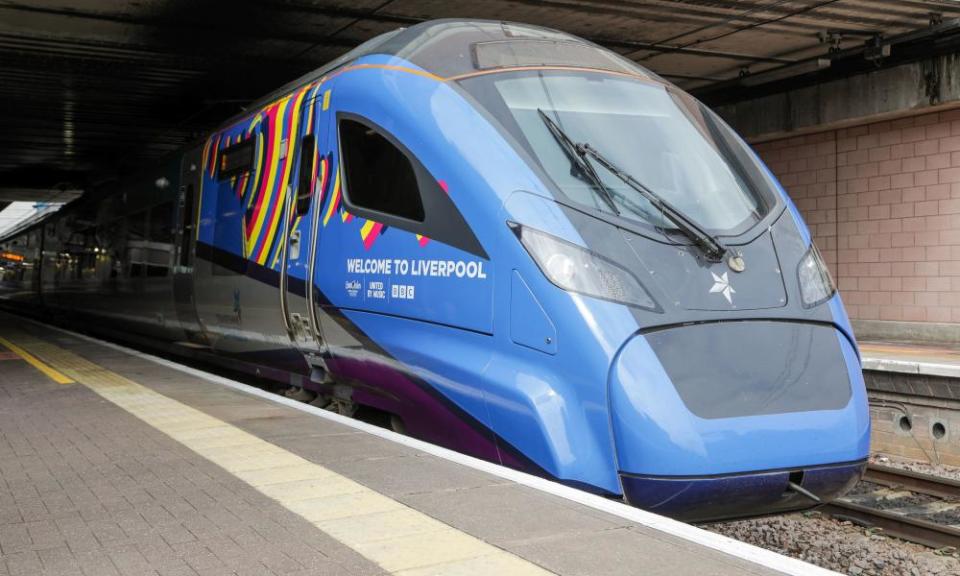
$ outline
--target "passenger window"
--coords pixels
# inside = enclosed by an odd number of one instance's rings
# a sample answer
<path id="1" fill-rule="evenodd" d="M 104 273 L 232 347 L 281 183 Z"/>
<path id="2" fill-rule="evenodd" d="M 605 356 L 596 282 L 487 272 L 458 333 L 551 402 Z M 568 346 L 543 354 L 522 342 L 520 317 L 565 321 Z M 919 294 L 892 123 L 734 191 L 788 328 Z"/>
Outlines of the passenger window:
<path id="1" fill-rule="evenodd" d="M 147 237 L 146 233 L 147 225 L 146 227 L 147 211 L 142 211 L 131 215 L 127 216 L 127 232 L 130 240 L 137 241 L 144 241 Z"/>
<path id="2" fill-rule="evenodd" d="M 169 272 L 169 267 L 161 264 L 146 263 L 146 277 L 167 277 Z"/>
<path id="3" fill-rule="evenodd" d="M 153 242 L 164 243 L 172 243 L 174 238 L 173 215 L 173 202 L 171 201 L 156 206 L 151 209 L 149 222 L 148 239 Z"/>
<path id="4" fill-rule="evenodd" d="M 254 141 L 249 139 L 242 142 L 229 146 L 220 152 L 219 162 L 218 179 L 223 180 L 251 170 L 253 165 L 254 153 Z"/>
<path id="5" fill-rule="evenodd" d="M 109 278 L 116 278 L 122 273 L 123 263 L 121 254 L 125 243 L 125 239 L 123 235 L 123 224 L 122 219 L 115 219 L 103 225 L 101 234 L 102 238 L 102 250 L 104 258 L 108 260 L 110 267 Z"/>
<path id="6" fill-rule="evenodd" d="M 401 150 L 377 130 L 358 121 L 342 118 L 339 123 L 340 149 L 344 180 L 344 194 L 348 201 L 357 207 L 419 222 L 424 221 L 424 211 L 417 178 L 411 161 Z"/>
<path id="7" fill-rule="evenodd" d="M 297 194 L 296 214 L 300 216 L 304 215 L 309 210 L 311 199 L 314 193 L 313 176 L 315 168 L 314 164 L 315 160 L 315 138 L 312 134 L 304 136 L 301 145 L 301 153 Z"/>
<path id="8" fill-rule="evenodd" d="M 180 265 L 187 268 L 190 264 L 190 257 L 192 253 L 191 243 L 193 239 L 194 215 L 193 217 L 194 199 L 194 187 L 192 183 L 187 185 L 184 195 L 181 200 L 182 204 L 181 211 L 181 222 L 182 234 L 180 252 Z"/>
<path id="9" fill-rule="evenodd" d="M 145 210 L 126 217 L 127 239 L 125 259 L 128 264 L 128 276 L 134 278 L 141 277 L 145 269 L 145 252 L 147 248 L 148 212 Z"/>
<path id="10" fill-rule="evenodd" d="M 171 200 L 150 209 L 148 233 L 149 243 L 145 245 L 142 255 L 147 277 L 167 277 L 173 256 L 174 243 L 173 210 L 174 204 Z"/>

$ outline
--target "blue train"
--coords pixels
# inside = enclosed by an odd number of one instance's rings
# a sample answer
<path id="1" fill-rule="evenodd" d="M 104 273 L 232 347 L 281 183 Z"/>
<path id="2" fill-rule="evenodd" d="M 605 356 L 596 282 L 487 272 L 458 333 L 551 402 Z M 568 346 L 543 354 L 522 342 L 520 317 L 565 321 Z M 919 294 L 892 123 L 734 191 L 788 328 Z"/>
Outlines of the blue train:
<path id="1" fill-rule="evenodd" d="M 651 72 L 608 50 L 561 32 L 513 23 L 443 20 L 386 33 L 266 98 L 153 170 L 114 185 L 0 241 L 3 302 L 99 331 L 161 344 L 173 352 L 219 359 L 318 395 L 316 402 L 350 415 L 359 407 L 387 415 L 396 428 L 417 437 L 678 518 L 704 522 L 802 508 L 835 498 L 858 480 L 868 455 L 869 415 L 855 339 L 839 296 L 800 216 L 773 176 L 744 142 L 707 107 Z"/>

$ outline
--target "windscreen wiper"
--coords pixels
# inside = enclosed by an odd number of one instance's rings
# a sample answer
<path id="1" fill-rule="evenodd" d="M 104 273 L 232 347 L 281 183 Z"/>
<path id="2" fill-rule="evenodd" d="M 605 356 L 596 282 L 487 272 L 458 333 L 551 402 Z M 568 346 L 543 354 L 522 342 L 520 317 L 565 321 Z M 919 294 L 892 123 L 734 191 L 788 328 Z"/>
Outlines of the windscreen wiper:
<path id="1" fill-rule="evenodd" d="M 577 156 L 587 163 L 587 157 L 591 157 L 612 174 L 639 193 L 690 239 L 694 244 L 700 248 L 709 260 L 717 262 L 722 261 L 728 249 L 714 236 L 709 233 L 663 198 L 614 164 L 587 143 L 574 143 Z"/>
<path id="2" fill-rule="evenodd" d="M 559 125 L 542 110 L 537 108 L 539 115 L 570 161 L 576 172 L 585 177 L 612 211 L 616 214 L 620 214 L 610 190 L 605 186 L 591 164 L 579 151 L 577 145 L 562 129 Z"/>
<path id="3" fill-rule="evenodd" d="M 589 157 L 593 158 L 612 174 L 642 195 L 657 210 L 695 243 L 711 261 L 721 261 L 728 249 L 715 237 L 710 234 L 659 195 L 651 190 L 608 160 L 589 144 L 574 142 L 553 119 L 548 116 L 543 110 L 538 108 L 539 115 L 578 172 L 589 181 L 615 214 L 621 215 L 614 198 L 614 192 L 605 185 L 589 161 Z M 649 215 L 637 206 L 634 211 L 642 215 Z M 623 202 L 629 200 L 618 194 Z M 632 201 L 628 203 L 636 206 Z"/>

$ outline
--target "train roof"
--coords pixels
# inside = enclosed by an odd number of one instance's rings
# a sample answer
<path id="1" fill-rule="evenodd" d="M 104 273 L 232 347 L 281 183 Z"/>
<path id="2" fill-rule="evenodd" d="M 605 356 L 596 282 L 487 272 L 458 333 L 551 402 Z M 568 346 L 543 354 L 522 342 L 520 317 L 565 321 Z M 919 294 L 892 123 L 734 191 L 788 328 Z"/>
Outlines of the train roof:
<path id="1" fill-rule="evenodd" d="M 545 66 L 556 65 L 603 69 L 627 73 L 649 73 L 634 63 L 607 49 L 570 34 L 538 26 L 500 21 L 472 20 L 436 20 L 410 27 L 387 39 L 377 47 L 377 51 L 403 58 L 440 77 L 453 78 L 484 70 L 528 66 Z"/>
<path id="2" fill-rule="evenodd" d="M 253 103 L 247 110 L 257 109 L 300 86 L 319 79 L 335 69 L 367 55 L 384 54 L 404 59 L 441 78 L 455 78 L 486 70 L 530 66 L 566 66 L 599 69 L 645 76 L 665 82 L 650 71 L 610 50 L 568 33 L 533 25 L 502 21 L 469 19 L 441 19 L 428 21 L 406 28 L 401 28 L 376 36 L 326 65 L 287 84 Z"/>

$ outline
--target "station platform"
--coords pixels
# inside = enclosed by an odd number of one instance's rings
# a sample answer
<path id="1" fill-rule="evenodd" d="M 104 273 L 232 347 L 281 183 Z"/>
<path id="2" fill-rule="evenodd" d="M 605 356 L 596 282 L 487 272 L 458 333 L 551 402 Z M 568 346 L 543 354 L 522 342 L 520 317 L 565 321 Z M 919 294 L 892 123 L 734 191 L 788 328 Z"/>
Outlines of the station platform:
<path id="1" fill-rule="evenodd" d="M 81 574 L 86 576 L 143 575 L 492 575 L 829 574 L 825 570 L 616 502 L 478 460 L 176 363 L 0 312 L 0 576 Z"/>
<path id="2" fill-rule="evenodd" d="M 868 370 L 950 378 L 960 378 L 960 347 L 951 347 L 882 342 L 866 342 L 860 341 L 859 345 L 864 370 Z"/>
<path id="3" fill-rule="evenodd" d="M 889 342 L 859 342 L 864 380 L 870 400 L 871 414 L 871 452 L 881 454 L 927 463 L 960 466 L 960 445 L 955 441 L 960 434 L 960 347 Z"/>

